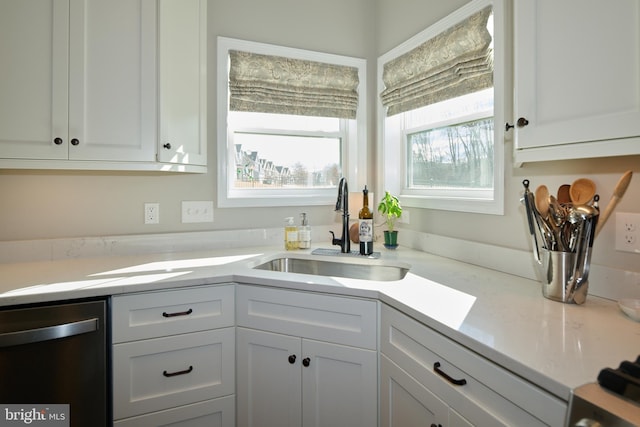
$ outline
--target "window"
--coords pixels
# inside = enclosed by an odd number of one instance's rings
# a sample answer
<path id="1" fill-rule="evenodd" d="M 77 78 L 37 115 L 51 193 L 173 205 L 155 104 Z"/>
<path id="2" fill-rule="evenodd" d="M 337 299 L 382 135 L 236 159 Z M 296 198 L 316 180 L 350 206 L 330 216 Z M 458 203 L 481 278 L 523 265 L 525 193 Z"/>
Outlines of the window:
<path id="1" fill-rule="evenodd" d="M 337 185 L 340 177 L 345 176 L 352 185 L 364 185 L 366 174 L 365 96 L 364 92 L 365 66 L 364 60 L 219 37 L 218 42 L 218 87 L 219 95 L 218 116 L 218 180 L 219 207 L 329 205 L 335 203 Z M 323 111 L 323 99 L 317 99 L 317 94 L 304 93 L 301 106 L 281 108 L 289 101 L 280 100 L 280 95 L 266 92 L 271 88 L 239 87 L 243 84 L 231 68 L 245 65 L 255 67 L 253 54 L 259 60 L 291 61 L 290 68 L 297 73 L 307 72 L 305 62 L 292 62 L 296 60 L 309 61 L 354 69 L 357 74 L 357 109 L 351 113 L 334 112 L 335 107 L 342 108 L 332 89 Z M 269 68 L 269 62 L 256 68 L 260 73 Z M 249 76 L 246 82 L 248 86 L 254 85 Z M 247 102 L 245 96 L 249 91 L 251 100 Z M 311 111 L 305 111 L 306 105 L 310 105 Z M 352 119 L 337 116 L 351 115 Z M 300 91 L 295 87 L 290 91 Z"/>
<path id="2" fill-rule="evenodd" d="M 491 69 L 489 79 L 480 75 L 474 86 L 466 77 L 457 82 L 444 84 L 444 89 L 433 89 L 441 78 L 442 71 L 418 89 L 414 80 L 408 83 L 412 86 L 397 90 L 396 99 L 407 98 L 394 105 L 385 100 L 385 106 L 380 107 L 381 136 L 381 163 L 383 187 L 399 195 L 405 206 L 483 213 L 503 214 L 504 171 L 503 128 L 494 123 L 504 123 L 503 102 L 493 102 L 503 99 L 504 64 L 503 45 L 504 39 L 501 26 L 497 25 L 503 18 L 502 1 L 476 0 L 436 24 L 380 58 L 378 62 L 379 90 L 383 97 L 392 95 L 383 78 L 385 64 L 419 58 L 421 48 L 427 49 L 433 56 L 434 44 L 448 53 L 455 50 L 436 45 L 442 40 L 449 42 L 455 37 L 436 37 L 448 30 L 447 34 L 484 11 L 491 12 L 486 19 L 486 30 L 491 36 L 487 51 L 492 52 Z M 459 73 L 460 66 L 456 65 L 455 79 L 465 71 Z M 461 37 L 466 37 L 469 32 L 460 30 Z M 458 94 L 453 88 L 460 87 Z"/>
<path id="3" fill-rule="evenodd" d="M 342 144 L 347 138 L 342 119 L 291 115 L 230 111 L 228 122 L 229 134 L 235 149 L 235 174 L 231 188 L 235 190 L 254 189 L 272 190 L 283 189 L 311 189 L 335 188 L 342 174 Z"/>

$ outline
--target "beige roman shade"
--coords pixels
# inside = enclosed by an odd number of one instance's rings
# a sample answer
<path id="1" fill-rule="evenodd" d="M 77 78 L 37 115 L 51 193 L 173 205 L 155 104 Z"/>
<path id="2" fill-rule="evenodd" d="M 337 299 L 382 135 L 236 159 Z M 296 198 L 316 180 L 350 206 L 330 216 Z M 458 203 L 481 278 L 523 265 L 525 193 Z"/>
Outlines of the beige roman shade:
<path id="1" fill-rule="evenodd" d="M 381 94 L 382 102 L 390 116 L 477 91 L 493 86 L 493 61 L 492 38 L 487 28 L 487 23 L 493 9 L 489 6 L 406 53 L 388 62 L 383 65 L 383 80 L 385 88 Z"/>
<path id="2" fill-rule="evenodd" d="M 230 94 L 230 110 L 237 111 L 287 114 L 355 119 L 358 101 L 358 69 L 354 67 L 283 57 L 230 50 L 229 90 Z"/>

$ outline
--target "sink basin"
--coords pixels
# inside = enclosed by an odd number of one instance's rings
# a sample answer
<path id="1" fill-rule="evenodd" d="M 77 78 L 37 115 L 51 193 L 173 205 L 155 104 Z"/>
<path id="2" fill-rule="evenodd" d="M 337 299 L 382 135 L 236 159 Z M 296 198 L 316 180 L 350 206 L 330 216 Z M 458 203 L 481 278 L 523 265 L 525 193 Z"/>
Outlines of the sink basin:
<path id="1" fill-rule="evenodd" d="M 381 281 L 394 281 L 403 279 L 409 270 L 408 266 L 384 264 L 380 262 L 353 262 L 355 261 L 344 262 L 306 258 L 287 257 L 276 258 L 253 267 L 255 269 L 271 271 L 295 273 L 307 274 L 325 276 Z"/>

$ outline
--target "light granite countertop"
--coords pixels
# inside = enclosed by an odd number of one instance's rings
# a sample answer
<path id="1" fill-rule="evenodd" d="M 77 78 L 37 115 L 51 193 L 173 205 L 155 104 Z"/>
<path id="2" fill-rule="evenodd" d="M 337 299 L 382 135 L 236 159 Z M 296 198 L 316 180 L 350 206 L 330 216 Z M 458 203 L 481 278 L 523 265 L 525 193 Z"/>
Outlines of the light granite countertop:
<path id="1" fill-rule="evenodd" d="M 640 324 L 624 315 L 614 301 L 592 296 L 582 305 L 564 304 L 543 298 L 539 282 L 422 252 L 404 248 L 393 251 L 382 249 L 380 260 L 371 262 L 409 265 L 411 269 L 404 279 L 397 281 L 373 281 L 256 270 L 251 267 L 284 254 L 299 257 L 320 257 L 305 250 L 286 252 L 276 247 L 253 247 L 119 257 L 115 256 L 49 261 L 0 264 L 0 306 L 7 306 L 210 284 L 235 282 L 377 299 L 405 313 L 462 345 L 566 401 L 575 387 L 595 381 L 600 370 L 606 367 L 616 368 L 622 360 L 634 360 L 640 353 Z"/>

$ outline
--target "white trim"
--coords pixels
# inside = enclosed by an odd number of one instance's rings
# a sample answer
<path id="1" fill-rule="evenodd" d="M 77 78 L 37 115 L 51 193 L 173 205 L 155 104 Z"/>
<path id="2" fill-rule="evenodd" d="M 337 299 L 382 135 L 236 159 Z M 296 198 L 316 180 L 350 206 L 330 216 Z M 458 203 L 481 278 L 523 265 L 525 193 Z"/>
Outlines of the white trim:
<path id="1" fill-rule="evenodd" d="M 377 186 L 398 195 L 404 206 L 479 213 L 504 215 L 504 176 L 505 158 L 504 147 L 504 129 L 502 125 L 505 116 L 504 105 L 506 100 L 505 83 L 506 50 L 505 13 L 504 0 L 475 0 L 461 8 L 379 57 L 377 64 L 377 93 L 381 93 L 384 88 L 382 77 L 385 63 L 413 49 L 487 6 L 492 5 L 494 17 L 494 126 L 494 192 L 492 200 L 485 200 L 469 198 L 451 197 L 442 198 L 419 196 L 404 190 L 404 178 L 398 171 L 405 162 L 402 155 L 404 144 L 400 132 L 395 131 L 396 126 L 385 126 L 385 120 L 395 120 L 394 116 L 388 119 L 379 97 L 377 103 L 378 130 L 377 135 L 378 168 L 381 172 L 378 176 Z"/>
<path id="2" fill-rule="evenodd" d="M 356 119 L 349 127 L 347 135 L 357 135 L 355 142 L 347 138 L 343 145 L 343 165 L 344 173 L 351 188 L 361 188 L 366 184 L 367 166 L 366 86 L 366 60 L 362 59 L 268 44 L 223 37 L 217 37 L 217 125 L 218 207 L 300 206 L 311 205 L 330 205 L 335 203 L 335 190 L 305 190 L 303 194 L 298 190 L 282 190 L 269 192 L 268 195 L 247 197 L 239 198 L 229 197 L 228 182 L 230 162 L 234 160 L 228 157 L 228 131 L 227 124 L 229 50 L 233 49 L 314 61 L 331 63 L 358 68 L 359 86 L 359 96 Z"/>

